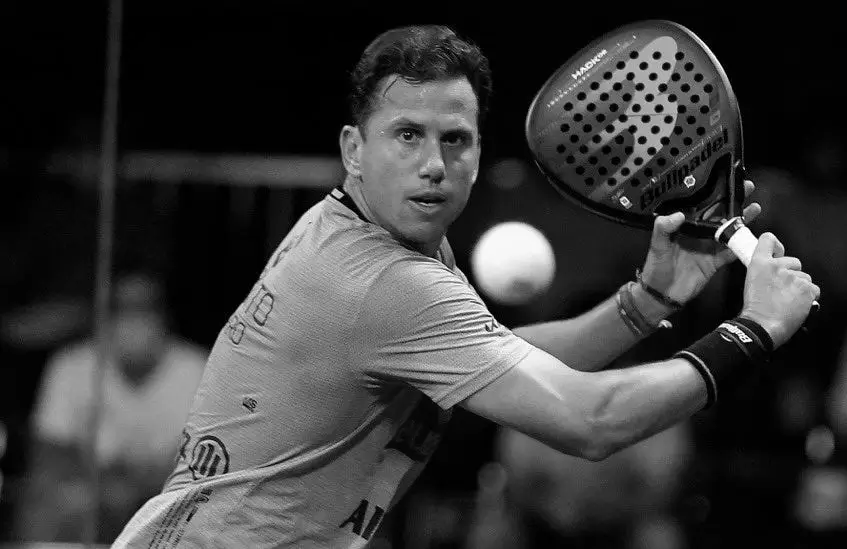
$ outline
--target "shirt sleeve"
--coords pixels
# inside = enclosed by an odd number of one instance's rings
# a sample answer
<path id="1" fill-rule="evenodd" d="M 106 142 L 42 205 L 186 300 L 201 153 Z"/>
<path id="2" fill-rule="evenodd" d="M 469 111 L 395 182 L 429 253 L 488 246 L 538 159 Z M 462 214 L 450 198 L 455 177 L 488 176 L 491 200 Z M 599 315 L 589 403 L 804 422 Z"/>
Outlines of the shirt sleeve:
<path id="1" fill-rule="evenodd" d="M 353 330 L 351 356 L 366 378 L 380 382 L 403 382 L 418 389 L 444 409 L 449 409 L 493 381 L 527 356 L 532 349 L 531 345 L 497 322 L 473 288 L 458 275 L 439 263 L 427 260 L 407 259 L 388 266 L 370 288 L 364 299 Z"/>

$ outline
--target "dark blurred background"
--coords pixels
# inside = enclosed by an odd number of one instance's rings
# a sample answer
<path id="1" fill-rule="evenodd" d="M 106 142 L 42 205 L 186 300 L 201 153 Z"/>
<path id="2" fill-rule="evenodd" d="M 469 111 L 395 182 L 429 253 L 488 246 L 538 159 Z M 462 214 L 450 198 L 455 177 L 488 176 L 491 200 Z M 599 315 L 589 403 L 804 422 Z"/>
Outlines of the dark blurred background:
<path id="1" fill-rule="evenodd" d="M 449 233 L 460 267 L 471 275 L 469 256 L 482 231 L 503 220 L 523 220 L 541 229 L 555 247 L 558 268 L 552 288 L 523 306 L 489 305 L 504 325 L 562 318 L 585 311 L 632 278 L 646 255 L 649 234 L 598 219 L 561 199 L 530 164 L 523 136 L 524 116 L 536 91 L 560 64 L 597 35 L 637 19 L 666 18 L 690 27 L 713 50 L 732 82 L 743 116 L 747 164 L 765 212 L 752 228 L 774 231 L 822 287 L 822 309 L 814 328 L 782 349 L 768 370 L 649 450 L 595 468 L 549 453 L 460 410 L 428 470 L 386 526 L 385 543 L 395 547 L 558 547 L 514 532 L 551 530 L 574 547 L 842 547 L 847 519 L 847 477 L 842 447 L 847 441 L 847 367 L 842 351 L 847 333 L 847 250 L 843 62 L 847 54 L 836 8 L 795 4 L 757 9 L 713 3 L 600 5 L 593 3 L 473 5 L 397 4 L 366 8 L 312 3 L 127 1 L 124 10 L 118 141 L 121 160 L 116 193 L 114 273 L 151 273 L 169 335 L 198 351 L 208 348 L 294 220 L 341 180 L 337 134 L 346 120 L 346 77 L 364 46 L 378 33 L 394 25 L 428 22 L 447 23 L 481 45 L 491 61 L 496 91 L 483 137 L 482 170 L 467 210 Z M 78 541 L 76 532 L 38 527 L 42 514 L 30 487 L 46 474 L 38 459 L 40 397 L 62 390 L 47 388 L 49 367 L 93 333 L 100 140 L 105 70 L 107 2 L 7 1 L 0 5 L 0 376 L 0 540 Z M 695 302 L 674 318 L 674 330 L 654 336 L 621 360 L 622 364 L 665 357 L 739 310 L 743 266 L 728 267 Z M 615 495 L 593 515 L 557 521 L 605 490 Z M 41 499 L 82 498 L 41 488 Z M 608 540 L 598 530 L 622 532 Z M 495 533 L 516 517 L 507 534 Z M 521 495 L 536 490 L 535 504 Z"/>

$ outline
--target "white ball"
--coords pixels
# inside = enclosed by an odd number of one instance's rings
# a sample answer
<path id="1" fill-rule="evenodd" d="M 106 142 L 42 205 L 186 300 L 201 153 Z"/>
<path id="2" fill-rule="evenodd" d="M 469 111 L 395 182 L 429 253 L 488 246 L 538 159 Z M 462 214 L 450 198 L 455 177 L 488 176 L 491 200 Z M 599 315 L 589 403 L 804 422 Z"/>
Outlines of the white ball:
<path id="1" fill-rule="evenodd" d="M 472 250 L 471 265 L 476 284 L 483 293 L 496 302 L 507 305 L 516 305 L 523 304 L 538 296 L 548 289 L 554 278 L 556 264 L 554 251 L 549 241 L 540 230 L 524 222 L 510 221 L 500 223 L 488 229 L 480 238 Z"/>

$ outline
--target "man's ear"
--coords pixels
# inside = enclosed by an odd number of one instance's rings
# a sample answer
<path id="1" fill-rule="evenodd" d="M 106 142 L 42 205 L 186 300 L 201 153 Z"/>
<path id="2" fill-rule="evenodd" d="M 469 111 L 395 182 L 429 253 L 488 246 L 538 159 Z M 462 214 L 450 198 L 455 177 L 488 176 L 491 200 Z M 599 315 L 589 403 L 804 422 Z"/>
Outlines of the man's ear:
<path id="1" fill-rule="evenodd" d="M 361 159 L 363 139 L 359 129 L 357 126 L 346 125 L 342 128 L 339 140 L 342 161 L 346 170 L 351 176 L 358 177 L 361 175 Z"/>

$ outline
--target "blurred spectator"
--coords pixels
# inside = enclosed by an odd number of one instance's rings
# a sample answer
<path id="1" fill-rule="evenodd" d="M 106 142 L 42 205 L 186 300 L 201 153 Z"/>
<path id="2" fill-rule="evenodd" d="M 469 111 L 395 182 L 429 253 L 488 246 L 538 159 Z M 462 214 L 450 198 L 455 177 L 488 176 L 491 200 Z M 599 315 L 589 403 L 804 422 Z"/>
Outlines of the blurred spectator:
<path id="1" fill-rule="evenodd" d="M 100 481 L 98 541 L 109 543 L 144 501 L 159 491 L 172 467 L 182 427 L 205 364 L 206 351 L 168 332 L 163 289 L 155 276 L 142 272 L 130 272 L 115 279 L 109 360 L 106 364 L 102 381 L 103 397 L 95 452 Z M 95 396 L 95 377 L 98 360 L 96 343 L 90 339 L 59 349 L 47 363 L 32 414 L 31 447 L 26 478 L 22 485 L 16 523 L 17 536 L 23 540 L 42 541 L 81 541 L 92 499 L 89 484 L 89 420 Z"/>

